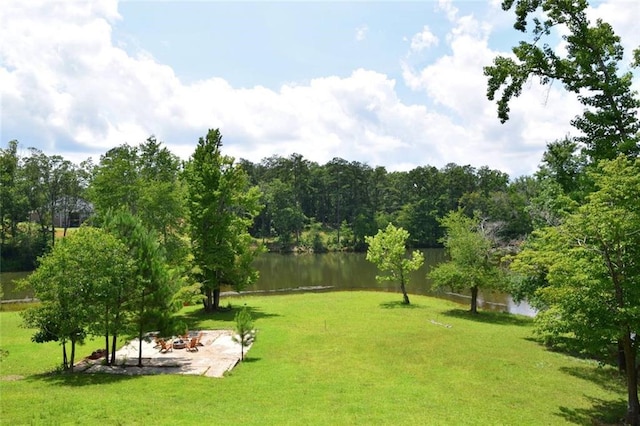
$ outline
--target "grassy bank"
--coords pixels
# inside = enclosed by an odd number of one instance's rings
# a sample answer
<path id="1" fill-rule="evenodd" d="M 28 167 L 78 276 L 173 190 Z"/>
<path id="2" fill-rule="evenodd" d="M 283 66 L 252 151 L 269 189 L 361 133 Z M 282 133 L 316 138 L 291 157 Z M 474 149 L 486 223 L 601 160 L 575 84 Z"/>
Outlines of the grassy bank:
<path id="1" fill-rule="evenodd" d="M 412 295 L 414 306 L 399 305 L 400 295 L 374 292 L 338 292 L 230 299 L 235 306 L 246 304 L 251 310 L 260 334 L 245 362 L 223 379 L 186 376 L 138 376 L 46 374 L 61 361 L 59 345 L 30 343 L 31 331 L 20 328 L 16 312 L 0 312 L 0 347 L 10 352 L 0 364 L 0 419 L 7 424 L 152 424 L 440 424 L 509 424 L 590 424 L 594 417 L 612 423 L 624 410 L 624 386 L 611 368 L 599 368 L 595 363 L 549 352 L 531 340 L 531 319 L 504 314 L 483 313 L 473 318 L 452 302 Z M 181 312 L 192 329 L 232 328 L 233 312 L 208 317 L 191 307 Z M 99 346 L 94 342 L 79 349 L 84 356 Z"/>

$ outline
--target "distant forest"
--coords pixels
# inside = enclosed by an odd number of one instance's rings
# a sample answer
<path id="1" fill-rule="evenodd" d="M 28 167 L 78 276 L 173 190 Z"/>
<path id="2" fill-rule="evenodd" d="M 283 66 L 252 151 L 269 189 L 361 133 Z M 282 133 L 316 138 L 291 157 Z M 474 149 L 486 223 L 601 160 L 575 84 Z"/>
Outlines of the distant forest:
<path id="1" fill-rule="evenodd" d="M 425 165 L 406 172 L 389 172 L 382 167 L 336 158 L 322 165 L 308 160 L 298 153 L 287 157 L 273 156 L 256 163 L 243 159 L 234 162 L 234 166 L 243 169 L 252 185 L 258 187 L 262 195 L 263 209 L 249 229 L 253 237 L 267 243 L 271 250 L 290 251 L 366 250 L 365 236 L 372 235 L 391 222 L 409 231 L 411 247 L 439 247 L 443 232 L 438 220 L 452 210 L 461 209 L 470 216 L 477 214 L 502 244 L 520 240 L 530 232 L 544 207 L 536 198 L 540 193 L 540 177 L 520 177 L 511 181 L 506 173 L 486 167 L 475 168 L 469 165 L 448 164 L 441 168 Z M 55 229 L 62 233 L 97 212 L 124 207 L 142 217 L 145 222 L 166 238 L 173 238 L 176 243 L 186 234 L 184 163 L 152 136 L 138 146 L 121 145 L 103 154 L 98 164 L 87 161 L 77 165 L 57 155 L 50 156 L 32 147 L 26 156 L 19 156 L 18 141 L 12 141 L 0 152 L 2 188 L 2 228 L 1 237 L 3 270 L 34 268 L 37 257 L 47 251 L 55 242 Z"/>

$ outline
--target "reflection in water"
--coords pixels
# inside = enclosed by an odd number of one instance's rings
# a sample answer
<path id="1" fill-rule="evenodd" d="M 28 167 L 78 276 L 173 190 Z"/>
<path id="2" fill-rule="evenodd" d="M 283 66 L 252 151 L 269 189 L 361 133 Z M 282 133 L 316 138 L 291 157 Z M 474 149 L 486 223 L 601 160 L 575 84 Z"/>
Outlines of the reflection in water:
<path id="1" fill-rule="evenodd" d="M 400 292 L 399 284 L 391 282 L 378 283 L 375 278 L 378 271 L 374 264 L 366 260 L 364 253 L 339 253 L 288 255 L 268 253 L 262 255 L 253 263 L 260 273 L 260 277 L 256 284 L 246 289 L 248 291 L 272 291 L 305 287 L 323 287 L 328 286 L 338 290 L 370 289 L 391 292 Z M 407 289 L 408 293 L 441 297 L 466 305 L 470 304 L 468 295 L 442 291 L 431 291 L 431 282 L 425 277 L 431 267 L 445 260 L 444 249 L 428 249 L 423 251 L 425 258 L 425 263 L 419 270 L 411 273 Z M 526 302 L 518 306 L 508 294 L 490 292 L 485 294 L 479 293 L 479 305 L 480 309 L 503 311 L 531 316 L 536 313 Z M 29 273 L 1 273 L 1 277 L 5 300 L 31 297 L 33 293 L 29 289 L 17 290 L 12 283 L 13 279 L 22 278 Z"/>
<path id="2" fill-rule="evenodd" d="M 253 264 L 260 271 L 260 277 L 256 284 L 245 290 L 252 291 L 271 291 L 285 289 L 294 289 L 300 287 L 330 286 L 338 290 L 369 289 L 393 292 L 399 292 L 399 284 L 391 282 L 378 283 L 375 278 L 378 269 L 372 263 L 367 261 L 364 253 L 339 253 L 287 255 L 269 253 L 261 255 Z M 427 295 L 445 298 L 464 304 L 469 304 L 469 295 L 441 291 L 437 292 L 431 291 L 431 282 L 426 276 L 431 267 L 445 260 L 444 249 L 428 249 L 423 251 L 426 261 L 421 268 L 411 274 L 407 290 L 411 294 Z M 533 316 L 536 312 L 525 303 L 517 305 L 510 296 L 502 293 L 489 292 L 479 294 L 479 307 L 485 309 L 503 311 Z"/>
<path id="3" fill-rule="evenodd" d="M 2 287 L 3 293 L 2 298 L 3 300 L 22 299 L 33 297 L 33 291 L 28 288 L 17 288 L 16 284 L 20 279 L 25 278 L 31 273 L 29 272 L 2 272 L 0 275 L 0 284 Z"/>

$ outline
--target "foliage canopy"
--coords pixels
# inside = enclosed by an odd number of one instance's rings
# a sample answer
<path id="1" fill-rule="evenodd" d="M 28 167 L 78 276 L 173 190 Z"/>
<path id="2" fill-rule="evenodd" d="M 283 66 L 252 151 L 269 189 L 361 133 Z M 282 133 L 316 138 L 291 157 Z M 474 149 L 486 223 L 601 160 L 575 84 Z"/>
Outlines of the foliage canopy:
<path id="1" fill-rule="evenodd" d="M 375 236 L 367 236 L 365 239 L 369 247 L 367 253 L 366 258 L 377 266 L 381 273 L 375 277 L 379 281 L 394 281 L 399 282 L 401 290 L 403 294 L 403 304 L 411 304 L 406 290 L 406 285 L 409 281 L 409 273 L 420 268 L 424 261 L 424 257 L 422 253 L 416 250 L 408 258 L 406 251 L 406 244 L 410 234 L 402 228 L 395 227 L 390 222 L 384 230 L 380 229 Z"/>

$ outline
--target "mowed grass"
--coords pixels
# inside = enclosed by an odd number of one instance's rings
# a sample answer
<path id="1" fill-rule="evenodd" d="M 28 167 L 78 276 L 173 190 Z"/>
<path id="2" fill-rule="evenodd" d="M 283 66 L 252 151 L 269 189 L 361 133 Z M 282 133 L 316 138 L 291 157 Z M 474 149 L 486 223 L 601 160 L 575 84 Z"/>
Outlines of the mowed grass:
<path id="1" fill-rule="evenodd" d="M 16 312 L 0 312 L 0 347 L 10 352 L 0 364 L 0 417 L 2 424 L 300 424 L 360 424 L 509 425 L 592 424 L 592 418 L 612 423 L 624 413 L 624 384 L 613 369 L 600 367 L 595 363 L 546 350 L 532 340 L 532 323 L 529 318 L 484 312 L 474 318 L 463 310 L 467 308 L 435 298 L 412 296 L 412 306 L 399 305 L 400 295 L 377 292 L 329 292 L 228 299 L 236 308 L 245 304 L 252 312 L 259 336 L 244 362 L 223 379 L 176 375 L 138 376 L 49 374 L 61 360 L 60 345 L 30 343 L 31 331 L 19 327 L 20 319 Z M 233 328 L 233 312 L 205 316 L 197 307 L 187 307 L 181 313 L 192 329 Z M 100 346 L 96 341 L 79 348 L 82 357 Z"/>

